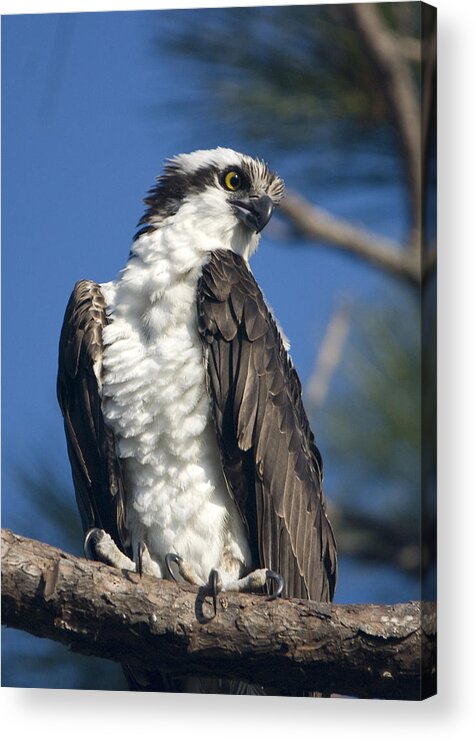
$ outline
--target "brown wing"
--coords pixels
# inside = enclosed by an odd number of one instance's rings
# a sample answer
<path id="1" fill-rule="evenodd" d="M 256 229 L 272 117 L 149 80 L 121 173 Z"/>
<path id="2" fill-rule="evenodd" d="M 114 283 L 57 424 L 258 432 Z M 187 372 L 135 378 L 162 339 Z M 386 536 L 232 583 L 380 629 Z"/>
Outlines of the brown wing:
<path id="1" fill-rule="evenodd" d="M 248 527 L 257 563 L 282 574 L 286 582 L 285 593 L 290 596 L 329 602 L 333 596 L 337 573 L 336 547 L 333 533 L 325 512 L 325 504 L 322 492 L 322 460 L 314 440 L 302 402 L 300 382 L 258 285 L 243 259 L 230 251 L 221 250 L 212 254 L 199 282 L 197 301 L 199 329 L 206 351 L 209 391 L 224 471 L 230 491 Z"/>
<path id="2" fill-rule="evenodd" d="M 105 301 L 99 286 L 92 281 L 84 280 L 76 284 L 66 309 L 60 340 L 57 391 L 58 400 L 63 414 L 66 437 L 77 501 L 81 516 L 84 532 L 93 527 L 99 527 L 108 532 L 123 552 L 127 552 L 125 545 L 126 535 L 124 522 L 125 504 L 125 494 L 121 465 L 115 451 L 114 435 L 104 422 L 97 379 L 94 369 L 101 374 L 103 349 L 102 331 L 107 322 Z"/>

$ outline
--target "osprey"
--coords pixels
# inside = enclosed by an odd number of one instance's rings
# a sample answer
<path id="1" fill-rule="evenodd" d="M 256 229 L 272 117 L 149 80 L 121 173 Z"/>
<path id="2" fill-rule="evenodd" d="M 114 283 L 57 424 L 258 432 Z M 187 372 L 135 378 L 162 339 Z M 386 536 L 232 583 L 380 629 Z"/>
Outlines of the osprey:
<path id="1" fill-rule="evenodd" d="M 336 548 L 322 493 L 322 461 L 303 406 L 300 382 L 288 352 L 288 346 L 249 267 L 249 259 L 257 247 L 261 232 L 284 193 L 283 181 L 262 162 L 224 147 L 172 157 L 145 201 L 147 206 L 126 265 L 116 280 L 101 285 L 86 279 L 76 284 L 66 310 L 59 347 L 58 397 L 63 416 L 75 490 L 85 535 L 84 546 L 87 557 L 164 578 L 182 579 L 207 589 L 215 601 L 220 590 L 266 590 L 270 594 L 324 601 L 332 600 L 336 579 Z M 147 684 L 155 689 L 177 687 L 161 678 Z M 132 686 L 145 688 L 136 677 L 129 675 Z"/>

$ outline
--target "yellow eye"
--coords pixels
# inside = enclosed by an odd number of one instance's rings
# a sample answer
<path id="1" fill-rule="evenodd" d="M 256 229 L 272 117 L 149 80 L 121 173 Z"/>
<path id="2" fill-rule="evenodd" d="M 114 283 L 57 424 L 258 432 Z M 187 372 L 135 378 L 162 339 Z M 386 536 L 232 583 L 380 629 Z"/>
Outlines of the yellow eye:
<path id="1" fill-rule="evenodd" d="M 232 170 L 227 172 L 224 178 L 224 184 L 227 189 L 231 191 L 235 191 L 240 189 L 242 182 L 242 178 L 239 172 Z"/>

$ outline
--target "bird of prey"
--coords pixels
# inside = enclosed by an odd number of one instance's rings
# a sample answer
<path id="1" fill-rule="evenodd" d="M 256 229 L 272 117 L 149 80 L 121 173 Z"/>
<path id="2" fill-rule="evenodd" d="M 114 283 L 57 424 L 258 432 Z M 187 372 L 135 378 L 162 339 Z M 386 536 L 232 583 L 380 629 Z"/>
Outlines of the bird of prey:
<path id="1" fill-rule="evenodd" d="M 171 158 L 145 200 L 146 207 L 126 265 L 116 280 L 101 285 L 86 279 L 76 283 L 66 310 L 60 341 L 57 392 L 63 416 L 75 491 L 83 525 L 86 557 L 164 578 L 182 579 L 208 589 L 215 600 L 218 591 L 259 591 L 319 601 L 332 601 L 337 573 L 336 548 L 322 493 L 322 461 L 302 403 L 300 382 L 288 351 L 288 344 L 251 271 L 248 260 L 257 248 L 261 233 L 284 194 L 283 182 L 264 162 L 225 148 L 197 151 Z M 162 678 L 148 679 L 148 689 L 189 690 Z M 130 674 L 131 687 L 144 689 L 146 684 Z"/>

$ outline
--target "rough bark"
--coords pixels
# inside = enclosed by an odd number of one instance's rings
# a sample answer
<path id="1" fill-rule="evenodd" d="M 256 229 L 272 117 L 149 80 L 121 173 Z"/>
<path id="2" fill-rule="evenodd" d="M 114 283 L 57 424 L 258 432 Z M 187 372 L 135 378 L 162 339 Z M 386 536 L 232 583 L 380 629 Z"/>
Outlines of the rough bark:
<path id="1" fill-rule="evenodd" d="M 214 618 L 210 598 L 188 587 L 120 571 L 107 566 L 77 558 L 48 545 L 2 530 L 2 623 L 39 636 L 57 640 L 75 651 L 123 662 L 151 670 L 161 669 L 175 674 L 220 675 L 262 683 L 278 694 L 307 689 L 359 697 L 417 699 L 430 695 L 434 691 L 435 675 L 436 625 L 433 605 L 413 603 L 392 605 L 352 605 L 320 604 L 298 600 L 268 601 L 265 596 L 222 594 L 218 600 L 218 613 Z"/>

